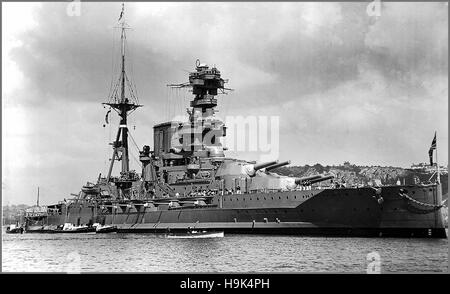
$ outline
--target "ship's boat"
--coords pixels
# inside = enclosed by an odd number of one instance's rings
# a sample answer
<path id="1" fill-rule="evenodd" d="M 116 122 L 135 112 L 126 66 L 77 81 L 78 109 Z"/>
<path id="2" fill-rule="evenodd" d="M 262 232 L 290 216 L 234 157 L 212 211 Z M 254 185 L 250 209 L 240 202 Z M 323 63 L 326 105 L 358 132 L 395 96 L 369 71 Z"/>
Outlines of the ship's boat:
<path id="1" fill-rule="evenodd" d="M 92 226 L 95 228 L 95 232 L 98 233 L 113 233 L 117 232 L 117 227 L 112 225 L 102 225 L 97 223 Z"/>
<path id="2" fill-rule="evenodd" d="M 8 226 L 7 225 L 6 232 L 6 233 L 11 234 L 22 234 L 24 232 L 24 228 L 20 226 L 14 225 L 16 224 L 12 224 Z"/>
<path id="3" fill-rule="evenodd" d="M 100 174 L 96 182 L 86 184 L 74 198 L 47 207 L 47 211 L 26 219 L 26 226 L 77 224 L 77 226 L 65 226 L 68 231 L 87 230 L 93 226 L 80 227 L 80 224 L 100 224 L 116 228 L 118 232 L 147 232 L 164 233 L 168 229 L 175 231 L 185 231 L 192 226 L 198 230 L 243 233 L 363 236 L 393 236 L 447 238 L 442 213 L 442 187 L 440 183 L 372 187 L 368 186 L 348 187 L 339 181 L 334 174 L 307 174 L 299 178 L 276 174 L 276 169 L 290 164 L 289 161 L 268 160 L 264 162 L 258 162 L 226 157 L 220 138 L 226 137 L 227 126 L 215 116 L 218 100 L 217 96 L 231 91 L 217 68 L 197 62 L 186 83 L 167 85 L 175 89 L 189 87 L 193 95 L 186 121 L 168 121 L 153 126 L 153 148 L 145 144 L 139 151 L 140 173 L 129 169 L 129 138 L 131 134 L 127 124 L 128 116 L 141 106 L 126 73 L 125 58 L 125 23 L 122 22 L 121 33 L 122 49 L 122 65 L 118 81 L 107 102 L 102 105 L 108 108 L 118 113 L 120 121 L 115 139 L 111 144 L 113 149 L 110 165 L 105 177 Z M 121 162 L 121 172 L 117 177 L 112 174 L 115 162 Z"/>
<path id="4" fill-rule="evenodd" d="M 65 233 L 82 233 L 95 232 L 95 228 L 85 225 L 77 225 L 79 226 L 74 225 L 71 223 L 65 223 L 62 229 L 54 232 Z"/>
<path id="5" fill-rule="evenodd" d="M 215 238 L 222 238 L 224 237 L 224 233 L 223 231 L 219 232 L 215 231 L 211 231 L 201 230 L 202 231 L 194 230 L 188 230 L 187 232 L 183 233 L 170 233 L 166 234 L 166 238 L 173 239 L 194 239 Z"/>

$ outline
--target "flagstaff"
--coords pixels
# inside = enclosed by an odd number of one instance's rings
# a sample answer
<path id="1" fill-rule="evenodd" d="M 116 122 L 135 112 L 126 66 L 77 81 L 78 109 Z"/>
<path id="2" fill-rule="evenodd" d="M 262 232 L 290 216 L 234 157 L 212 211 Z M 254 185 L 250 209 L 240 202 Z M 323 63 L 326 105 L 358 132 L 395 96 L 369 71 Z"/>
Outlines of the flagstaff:
<path id="1" fill-rule="evenodd" d="M 430 165 L 431 167 L 435 164 L 436 164 L 436 172 L 429 178 L 431 179 L 436 173 L 437 179 L 436 183 L 440 184 L 440 173 L 438 161 L 437 148 L 437 139 L 436 137 L 437 133 L 435 130 L 435 134 L 430 148 L 428 154 L 429 152 Z M 434 163 L 433 162 L 433 152 L 435 149 L 436 157 L 435 163 Z"/>
<path id="2" fill-rule="evenodd" d="M 438 160 L 438 155 L 437 142 L 435 141 L 436 158 L 437 174 L 437 183 L 440 184 L 440 170 Z M 436 141 L 436 131 L 435 133 L 435 139 Z"/>

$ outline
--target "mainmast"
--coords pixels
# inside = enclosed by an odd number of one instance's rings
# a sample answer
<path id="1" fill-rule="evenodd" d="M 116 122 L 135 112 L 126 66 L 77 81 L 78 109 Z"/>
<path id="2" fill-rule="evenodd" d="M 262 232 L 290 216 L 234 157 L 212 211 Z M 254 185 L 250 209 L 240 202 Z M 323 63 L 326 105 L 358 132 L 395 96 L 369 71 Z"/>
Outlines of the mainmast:
<path id="1" fill-rule="evenodd" d="M 103 104 L 111 107 L 119 114 L 120 118 L 119 128 L 116 136 L 116 140 L 112 143 L 113 147 L 113 153 L 108 173 L 107 180 L 110 181 L 113 167 L 115 160 L 122 160 L 121 175 L 123 176 L 129 173 L 129 160 L 128 139 L 127 116 L 137 108 L 143 106 L 138 104 L 138 100 L 133 89 L 133 85 L 129 80 L 126 73 L 125 57 L 126 29 L 129 29 L 125 21 L 124 14 L 124 4 L 122 4 L 122 10 L 118 21 L 122 23 L 120 24 L 121 34 L 121 71 L 119 79 L 115 86 L 111 95 L 109 98 L 109 102 Z M 127 86 L 129 90 L 129 97 L 126 96 L 126 90 Z"/>

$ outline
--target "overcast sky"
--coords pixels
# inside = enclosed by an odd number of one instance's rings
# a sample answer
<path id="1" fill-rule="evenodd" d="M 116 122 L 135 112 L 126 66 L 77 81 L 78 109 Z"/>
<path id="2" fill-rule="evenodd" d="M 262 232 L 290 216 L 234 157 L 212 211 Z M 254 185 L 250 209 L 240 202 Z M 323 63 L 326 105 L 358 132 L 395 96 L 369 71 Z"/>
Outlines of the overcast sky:
<path id="1" fill-rule="evenodd" d="M 217 66 L 235 91 L 219 98 L 218 115 L 263 115 L 280 117 L 280 160 L 291 160 L 294 165 L 315 164 L 339 164 L 345 161 L 361 165 L 382 165 L 408 167 L 413 163 L 429 161 L 427 153 L 436 130 L 438 134 L 439 163 L 448 164 L 448 8 L 446 3 L 382 3 L 379 17 L 367 13 L 367 3 L 265 3 L 126 3 L 125 8 L 126 21 L 133 29 L 127 32 L 129 73 L 136 85 L 140 102 L 146 106 L 131 115 L 129 126 L 138 145 L 153 145 L 152 126 L 184 111 L 189 100 L 186 92 L 174 93 L 167 90 L 166 83 L 186 82 L 188 71 L 193 69 L 197 58 L 206 63 Z M 78 192 L 82 184 L 95 180 L 100 172 L 106 175 L 111 149 L 109 145 L 116 131 L 117 119 L 109 126 L 103 127 L 106 111 L 100 103 L 106 102 L 112 79 L 118 72 L 119 33 L 115 29 L 122 3 L 81 3 L 80 16 L 68 16 L 66 3 L 21 4 L 17 3 L 2 3 L 2 174 L 3 204 L 34 203 L 37 187 L 41 186 L 41 203 L 48 204 Z M 258 160 L 257 153 L 229 152 L 228 156 Z M 131 167 L 140 171 L 136 162 L 132 157 Z"/>

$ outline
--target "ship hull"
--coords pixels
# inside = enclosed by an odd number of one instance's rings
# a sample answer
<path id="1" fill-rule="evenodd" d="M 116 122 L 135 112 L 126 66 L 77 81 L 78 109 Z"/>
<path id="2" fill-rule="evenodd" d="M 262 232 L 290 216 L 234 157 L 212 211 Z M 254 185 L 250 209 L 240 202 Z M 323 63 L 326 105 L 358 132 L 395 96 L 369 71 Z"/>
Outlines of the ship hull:
<path id="1" fill-rule="evenodd" d="M 214 196 L 207 206 L 184 206 L 176 207 L 158 206 L 146 207 L 129 205 L 125 207 L 107 210 L 81 205 L 70 205 L 63 215 L 50 216 L 45 220 L 48 224 L 59 225 L 68 222 L 86 224 L 99 223 L 117 227 L 118 233 L 156 233 L 184 231 L 188 228 L 225 231 L 225 233 L 302 235 L 319 236 L 407 237 L 447 238 L 440 204 L 442 203 L 440 186 L 435 185 L 427 186 L 397 186 L 383 187 L 378 191 L 372 188 L 324 189 L 263 193 L 220 195 Z"/>

